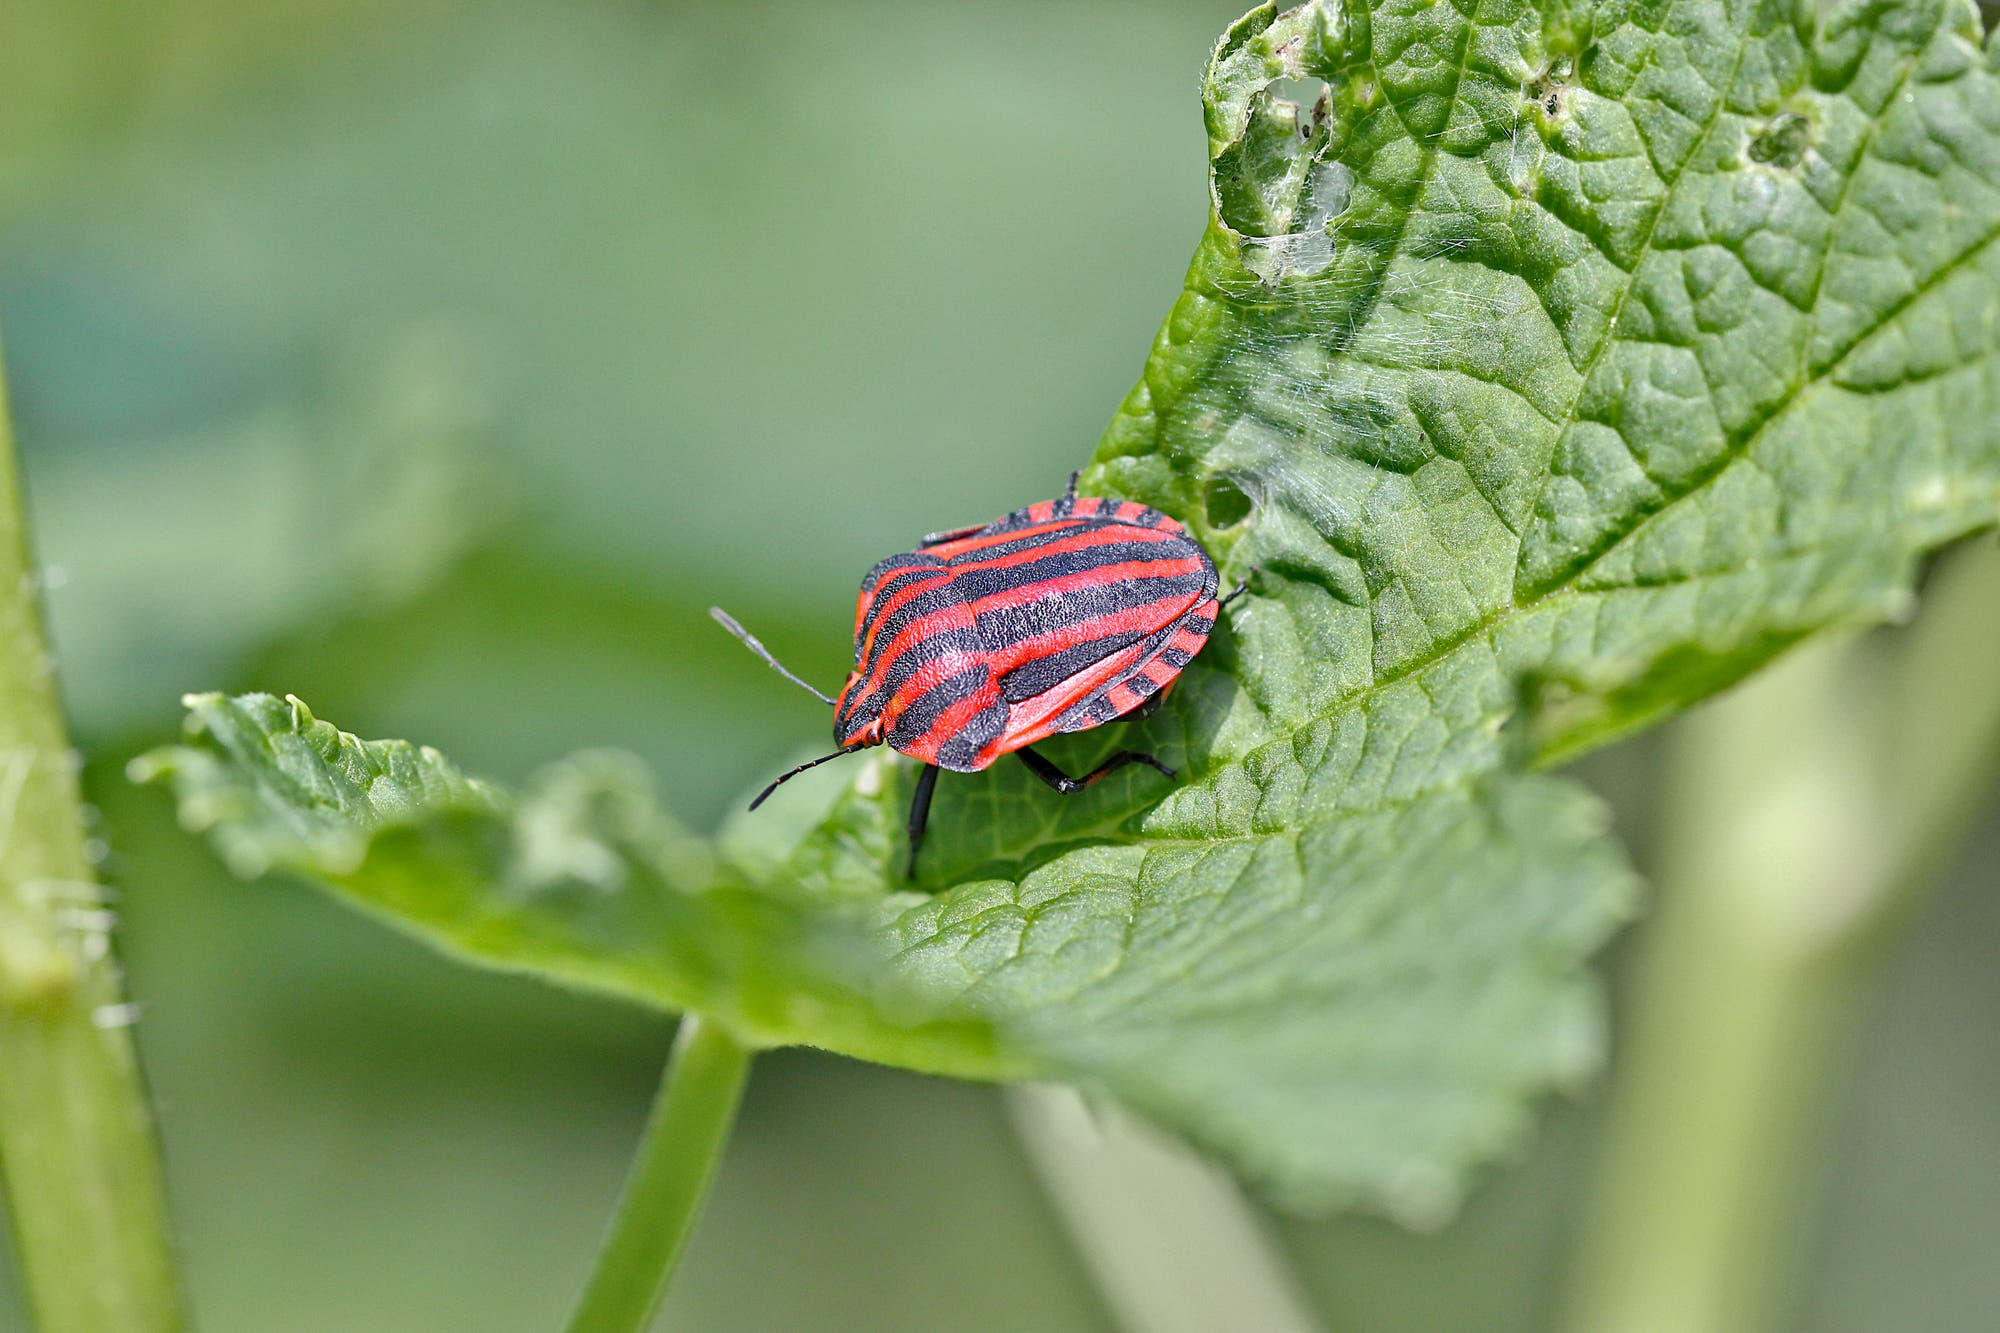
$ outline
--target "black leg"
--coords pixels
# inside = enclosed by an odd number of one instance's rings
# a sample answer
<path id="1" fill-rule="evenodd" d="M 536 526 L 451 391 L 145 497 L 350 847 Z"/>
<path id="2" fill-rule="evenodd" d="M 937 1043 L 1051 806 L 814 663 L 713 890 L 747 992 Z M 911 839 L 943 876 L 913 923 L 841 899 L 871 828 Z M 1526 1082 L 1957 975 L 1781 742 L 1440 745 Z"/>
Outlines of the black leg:
<path id="1" fill-rule="evenodd" d="M 933 765 L 925 765 L 918 779 L 907 824 L 910 850 L 906 878 L 915 879 L 918 854 L 923 841 L 939 769 Z"/>
<path id="2" fill-rule="evenodd" d="M 1047 759 L 1024 747 L 1014 752 L 1036 777 L 1059 792 L 1070 795 L 1083 790 L 1108 774 L 1133 763 L 1143 763 L 1170 778 L 1176 776 L 1175 771 L 1151 755 L 1132 751 L 1121 751 L 1112 755 L 1097 767 L 1080 779 L 1070 777 Z"/>
<path id="3" fill-rule="evenodd" d="M 1228 594 L 1221 598 L 1218 604 L 1218 610 L 1225 608 L 1248 590 L 1248 579 L 1239 582 Z M 1254 569 L 1251 571 L 1253 576 L 1260 571 Z"/>

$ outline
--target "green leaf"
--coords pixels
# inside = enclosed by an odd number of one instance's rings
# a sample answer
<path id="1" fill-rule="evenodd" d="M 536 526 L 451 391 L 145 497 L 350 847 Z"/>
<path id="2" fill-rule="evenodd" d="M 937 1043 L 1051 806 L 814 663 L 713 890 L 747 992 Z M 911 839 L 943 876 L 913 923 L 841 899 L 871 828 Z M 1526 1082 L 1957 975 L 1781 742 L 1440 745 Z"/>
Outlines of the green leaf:
<path id="1" fill-rule="evenodd" d="M 995 1051 L 986 1025 L 904 998 L 879 968 L 881 948 L 865 916 L 836 913 L 742 885 L 655 805 L 643 767 L 629 755 L 588 751 L 545 769 L 519 798 L 461 773 L 437 751 L 398 740 L 365 742 L 318 719 L 296 697 L 189 695 L 189 744 L 158 749 L 131 765 L 135 781 L 171 781 L 185 827 L 209 834 L 232 869 L 249 878 L 276 869 L 326 884 L 351 903 L 466 959 L 659 1006 L 707 1013 L 753 1044 L 776 1045 L 810 1036 L 864 1057 L 986 1077 L 1021 1073 L 1021 1067 Z"/>
<path id="2" fill-rule="evenodd" d="M 1633 882 L 1592 797 L 1535 769 L 1659 719 L 1728 684 L 1816 629 L 1904 614 L 1918 556 L 2000 515 L 2000 81 L 1970 4 L 1396 3 L 1255 10 L 1224 34 L 1203 83 L 1215 206 L 1181 296 L 1085 480 L 1185 517 L 1233 577 L 1261 571 L 1160 716 L 1049 745 L 1073 772 L 1114 746 L 1155 747 L 1184 777 L 1129 771 L 1077 798 L 1056 798 L 1010 765 L 941 783 L 919 896 L 898 879 L 909 765 L 874 757 L 822 814 L 798 804 L 764 835 L 738 822 L 715 849 L 664 838 L 716 879 L 673 887 L 674 911 L 600 908 L 597 931 L 538 929 L 537 950 L 491 949 L 466 923 L 514 899 L 507 864 L 480 863 L 455 901 L 390 901 L 351 874 L 343 886 L 478 955 L 710 1012 L 766 1041 L 803 1041 L 934 1070 L 1063 1078 L 1115 1098 L 1225 1156 L 1278 1200 L 1311 1211 L 1360 1202 L 1421 1224 L 1449 1215 L 1472 1165 L 1519 1138 L 1533 1094 L 1583 1077 L 1601 1057 L 1602 1021 L 1586 958 L 1633 904 Z M 422 808 L 377 825 L 362 865 L 437 826 Z M 687 965 L 712 930 L 733 939 L 733 969 Z M 289 831 L 293 795 L 280 790 L 262 825 Z M 268 860 L 326 877 L 314 856 Z M 729 911 L 684 908 L 723 892 Z M 672 877 L 646 876 L 649 905 Z"/>

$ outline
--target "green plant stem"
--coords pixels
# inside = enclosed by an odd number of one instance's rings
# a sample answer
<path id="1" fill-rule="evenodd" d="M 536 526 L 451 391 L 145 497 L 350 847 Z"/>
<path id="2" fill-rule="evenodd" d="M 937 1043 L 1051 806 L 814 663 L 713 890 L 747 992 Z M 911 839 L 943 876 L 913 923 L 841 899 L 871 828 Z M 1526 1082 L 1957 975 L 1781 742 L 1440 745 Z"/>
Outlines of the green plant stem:
<path id="1" fill-rule="evenodd" d="M 1569 1326 L 1578 1333 L 1744 1333 L 1787 1325 L 1792 1257 L 1843 1055 L 1881 952 L 1978 806 L 2000 746 L 2000 693 L 1989 665 L 2000 650 L 2000 550 L 1988 540 L 1946 562 L 1914 630 L 1813 645 L 1683 724 L 1667 782 L 1658 910 L 1633 993 L 1633 1017 L 1612 1102 L 1597 1199 L 1581 1230 Z"/>
<path id="2" fill-rule="evenodd" d="M 59 709 L 29 563 L 17 467 L 0 390 L 0 1169 L 28 1303 L 44 1333 L 152 1333 L 181 1327 L 182 1317 L 154 1130 L 108 938 L 109 923 L 86 854 L 75 762 Z"/>
<path id="3" fill-rule="evenodd" d="M 570 1328 L 571 1333 L 635 1333 L 648 1325 L 700 1211 L 730 1133 L 749 1070 L 752 1053 L 719 1025 L 691 1014 L 684 1017 L 614 1222 Z"/>

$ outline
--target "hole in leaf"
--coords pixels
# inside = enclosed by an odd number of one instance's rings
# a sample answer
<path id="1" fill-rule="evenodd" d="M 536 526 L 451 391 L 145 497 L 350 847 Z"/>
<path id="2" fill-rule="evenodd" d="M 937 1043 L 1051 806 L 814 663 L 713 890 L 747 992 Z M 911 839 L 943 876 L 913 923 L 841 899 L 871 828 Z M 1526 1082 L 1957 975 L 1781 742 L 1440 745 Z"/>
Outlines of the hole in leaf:
<path id="1" fill-rule="evenodd" d="M 1811 125 L 1804 116 L 1790 111 L 1776 116 L 1751 142 L 1747 151 L 1751 160 L 1783 169 L 1792 169 L 1800 163 L 1811 142 Z"/>
<path id="2" fill-rule="evenodd" d="M 1545 115 L 1553 118 L 1562 114 L 1566 103 L 1565 91 L 1573 81 L 1576 71 L 1576 59 L 1571 53 L 1563 52 L 1555 55 L 1539 74 L 1530 80 L 1524 88 L 1525 101 L 1537 104 Z"/>
<path id="3" fill-rule="evenodd" d="M 1266 85 L 1266 90 L 1273 103 L 1288 103 L 1296 109 L 1300 138 L 1308 139 L 1317 128 L 1325 122 L 1330 112 L 1332 95 L 1330 87 L 1324 80 L 1313 77 L 1279 77 Z"/>
<path id="4" fill-rule="evenodd" d="M 1251 96 L 1241 136 L 1217 156 L 1212 167 L 1220 215 L 1226 225 L 1243 236 L 1266 238 L 1302 231 L 1314 210 L 1314 177 L 1329 143 L 1331 92 L 1324 79 L 1279 77 L 1270 81 Z"/>
<path id="5" fill-rule="evenodd" d="M 1244 521 L 1250 514 L 1251 502 L 1238 486 L 1227 477 L 1217 476 L 1210 479 L 1204 491 L 1203 502 L 1208 526 L 1214 530 L 1231 528 Z"/>

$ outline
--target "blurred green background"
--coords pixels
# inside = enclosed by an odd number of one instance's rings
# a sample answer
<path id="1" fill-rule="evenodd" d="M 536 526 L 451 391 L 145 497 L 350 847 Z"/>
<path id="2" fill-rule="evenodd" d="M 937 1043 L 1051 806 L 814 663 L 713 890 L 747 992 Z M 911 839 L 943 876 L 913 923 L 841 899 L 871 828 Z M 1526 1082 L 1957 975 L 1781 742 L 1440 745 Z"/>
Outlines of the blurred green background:
<path id="1" fill-rule="evenodd" d="M 10 0 L 0 60 L 0 318 L 64 682 L 101 821 L 198 1318 L 211 1333 L 557 1328 L 604 1224 L 671 1031 L 666 1021 L 451 965 L 293 885 L 237 885 L 172 824 L 164 795 L 124 784 L 123 760 L 172 733 L 186 689 L 293 689 L 342 726 L 433 741 L 474 770 L 510 779 L 578 745 L 617 744 L 646 756 L 678 813 L 709 829 L 745 786 L 823 738 L 824 712 L 753 665 L 702 613 L 722 601 L 811 678 L 839 678 L 857 575 L 897 543 L 1049 494 L 1088 453 L 1169 304 L 1205 213 L 1196 74 L 1239 1 L 764 5 L 342 0 Z M 673 1329 L 1098 1330 L 1112 1323 L 1021 1152 L 997 1092 L 792 1052 L 761 1060 L 713 1202 L 662 1320 Z M 1803 1232 L 1801 1330 L 2000 1328 L 2000 898 L 1991 892 L 2000 821 L 1991 817 L 1882 972 Z M 1464 1218 L 1431 1238 L 1365 1220 L 1274 1226 L 1333 1329 L 1542 1329 L 1557 1305 L 1602 1099 L 1555 1103 L 1531 1149 L 1489 1175 Z M 1627 745 L 1588 764 L 1644 864 L 1657 740 Z M 0 1258 L 0 1328 L 25 1327 Z"/>

